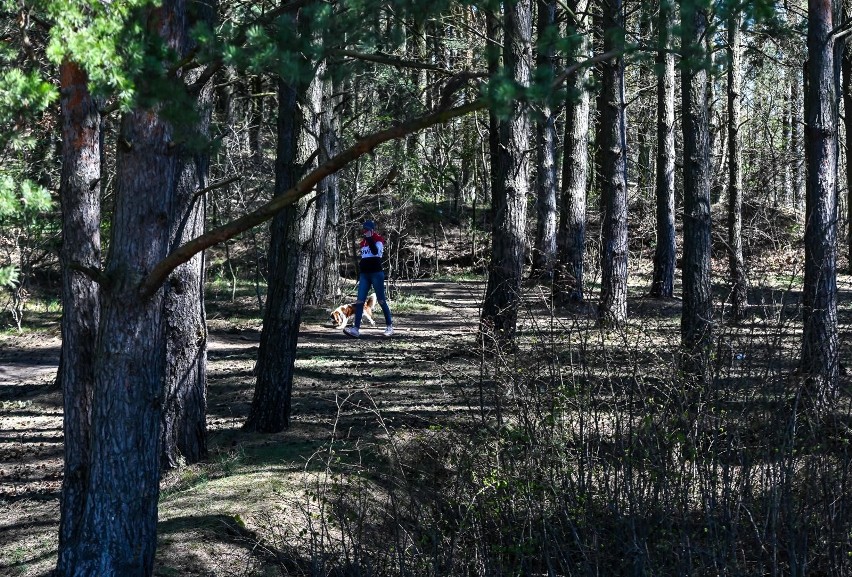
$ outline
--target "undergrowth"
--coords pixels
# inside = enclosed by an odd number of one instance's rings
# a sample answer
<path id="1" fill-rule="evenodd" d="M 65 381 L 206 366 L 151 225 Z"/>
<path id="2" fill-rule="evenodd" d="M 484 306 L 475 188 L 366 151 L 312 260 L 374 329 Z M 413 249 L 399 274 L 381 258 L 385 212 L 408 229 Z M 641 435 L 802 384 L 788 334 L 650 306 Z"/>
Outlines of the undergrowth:
<path id="1" fill-rule="evenodd" d="M 311 458 L 322 463 L 305 476 L 302 493 L 281 498 L 295 524 L 264 544 L 288 573 L 318 575 L 852 575 L 852 507 L 849 382 L 844 378 L 840 398 L 831 410 L 815 414 L 801 402 L 802 384 L 795 374 L 797 315 L 784 313 L 784 302 L 755 307 L 752 319 L 736 327 L 719 324 L 712 382 L 706 385 L 689 384 L 677 371 L 677 318 L 639 319 L 619 330 L 598 329 L 588 318 L 527 315 L 518 348 L 467 356 L 467 366 L 438 367 L 453 387 L 450 394 L 463 397 L 470 408 L 463 419 L 422 429 L 392 428 L 366 391 L 340 402 L 341 415 L 352 402 L 369 409 L 383 433 L 371 444 L 344 442 L 335 436 Z"/>

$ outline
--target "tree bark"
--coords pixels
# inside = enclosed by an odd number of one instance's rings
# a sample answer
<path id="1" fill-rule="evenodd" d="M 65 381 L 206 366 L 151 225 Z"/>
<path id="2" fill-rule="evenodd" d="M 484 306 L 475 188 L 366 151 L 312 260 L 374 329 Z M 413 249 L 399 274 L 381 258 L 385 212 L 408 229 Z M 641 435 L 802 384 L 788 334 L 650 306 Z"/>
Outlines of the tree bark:
<path id="1" fill-rule="evenodd" d="M 102 140 L 101 114 L 87 88 L 88 76 L 75 62 L 65 61 L 60 67 L 62 131 L 62 168 L 60 180 L 60 200 L 62 212 L 62 246 L 61 250 L 63 315 L 61 321 L 62 342 L 59 377 L 63 395 L 63 429 L 64 465 L 60 515 L 59 548 L 56 575 L 69 573 L 72 547 L 79 529 L 84 509 L 91 457 L 89 435 L 95 368 L 95 352 L 100 314 L 100 288 L 94 280 L 72 269 L 72 264 L 97 269 L 101 267 L 100 218 L 100 191 Z"/>
<path id="2" fill-rule="evenodd" d="M 540 117 L 536 124 L 536 144 L 538 164 L 536 174 L 537 222 L 535 244 L 532 266 L 533 273 L 544 278 L 552 278 L 556 251 L 557 208 L 556 203 L 557 190 L 556 161 L 556 123 L 555 112 L 549 103 L 545 103 L 540 111 Z M 553 43 L 549 38 L 556 33 L 553 29 L 556 25 L 556 0 L 537 0 L 538 7 L 537 24 L 539 43 L 536 61 L 538 73 L 544 74 L 547 79 L 553 78 L 556 66 Z"/>
<path id="3" fill-rule="evenodd" d="M 271 240 L 268 291 L 256 371 L 257 379 L 251 408 L 244 429 L 261 432 L 279 432 L 289 426 L 293 375 L 299 329 L 310 267 L 310 237 L 313 230 L 315 215 L 310 197 L 306 196 L 285 209 L 273 219 Z M 279 80 L 278 147 L 276 165 L 276 196 L 290 189 L 298 180 L 309 154 L 315 150 L 321 100 L 321 81 L 317 76 L 304 92 L 302 114 L 297 109 L 297 89 Z"/>
<path id="4" fill-rule="evenodd" d="M 251 77 L 248 86 L 248 98 L 249 104 L 248 125 L 248 142 L 250 155 L 253 163 L 258 167 L 262 165 L 264 150 L 263 151 L 262 132 L 265 114 L 264 97 L 262 96 L 264 84 L 262 75 L 258 74 Z"/>
<path id="5" fill-rule="evenodd" d="M 307 279 L 305 301 L 309 304 L 318 305 L 324 302 L 326 295 L 325 279 L 327 279 L 326 250 L 329 240 L 326 235 L 328 221 L 329 201 L 328 194 L 329 186 L 328 177 L 319 183 L 313 205 L 313 230 L 310 234 L 307 247 L 308 253 L 306 257 L 309 268 Z M 306 100 L 305 105 L 310 109 L 306 111 L 305 117 L 310 119 L 310 125 L 305 127 L 304 131 L 315 130 L 311 139 L 318 153 L 312 166 L 306 168 L 314 168 L 330 158 L 328 144 L 332 110 L 324 106 L 326 95 L 331 96 L 330 79 L 324 78 L 326 70 L 326 62 L 322 61 L 316 68 L 316 79 L 311 85 L 310 100 Z M 306 153 L 312 154 L 314 149 Z"/>
<path id="6" fill-rule="evenodd" d="M 101 286 L 101 315 L 97 341 L 91 427 L 91 461 L 83 515 L 79 531 L 69 549 L 66 574 L 106 576 L 149 575 L 153 574 L 159 490 L 161 443 L 160 429 L 165 399 L 165 329 L 163 321 L 164 291 L 160 288 L 140 297 L 140 283 L 169 253 L 172 238 L 170 212 L 176 201 L 174 192 L 179 159 L 175 152 L 176 131 L 157 109 L 139 107 L 123 116 L 117 143 L 116 194 L 109 258 L 103 275 L 108 282 Z M 143 11 L 139 16 L 150 34 L 158 35 L 169 48 L 179 53 L 186 40 L 186 8 L 182 0 L 164 0 L 161 6 Z"/>
<path id="7" fill-rule="evenodd" d="M 805 197 L 804 155 L 802 151 L 804 150 L 803 88 L 804 84 L 804 75 L 802 63 L 793 69 L 793 79 L 791 89 L 791 147 L 793 151 L 792 176 L 794 210 L 802 211 L 804 207 Z"/>
<path id="8" fill-rule="evenodd" d="M 683 298 L 681 321 L 681 368 L 686 376 L 705 382 L 710 378 L 710 355 L 712 347 L 711 239 L 710 196 L 711 192 L 710 167 L 710 147 L 707 90 L 707 69 L 708 57 L 703 39 L 707 26 L 706 2 L 681 4 L 681 45 L 684 50 L 684 67 L 682 73 L 682 90 L 684 165 Z"/>
<path id="9" fill-rule="evenodd" d="M 650 98 L 641 93 L 636 103 L 639 109 L 638 117 L 634 127 L 637 150 L 635 168 L 638 212 L 637 217 L 639 221 L 645 221 L 648 199 L 652 196 L 651 189 L 654 176 L 654 167 L 652 157 L 652 140 L 651 133 L 654 129 L 653 122 L 652 102 Z M 657 3 L 647 2 L 641 4 L 640 8 L 638 32 L 640 41 L 650 45 L 653 41 L 653 13 Z M 638 73 L 642 79 L 649 78 L 653 73 L 653 67 L 646 62 L 639 61 L 638 66 Z M 670 6 L 664 6 L 663 10 L 670 10 Z"/>
<path id="10" fill-rule="evenodd" d="M 742 232 L 742 191 L 741 148 L 739 136 L 740 118 L 740 98 L 742 66 L 742 58 L 740 26 L 741 14 L 736 10 L 729 16 L 728 27 L 728 49 L 729 57 L 728 80 L 728 109 L 729 171 L 728 194 L 728 251 L 729 273 L 732 284 L 731 293 L 732 314 L 734 321 L 740 321 L 745 317 L 747 302 L 747 283 L 743 255 Z"/>
<path id="11" fill-rule="evenodd" d="M 842 60 L 843 96 L 845 139 L 845 145 L 847 204 L 847 242 L 848 270 L 852 271 L 852 40 L 847 36 L 844 45 Z M 848 22 L 852 17 L 852 0 L 845 0 L 843 5 L 844 11 L 844 20 Z"/>
<path id="12" fill-rule="evenodd" d="M 606 324 L 621 325 L 627 318 L 627 285 L 628 263 L 626 135 L 626 119 L 624 97 L 624 56 L 618 56 L 601 64 L 602 87 L 600 100 L 600 131 L 598 135 L 601 151 L 601 190 L 604 200 L 604 209 L 602 229 L 601 298 L 598 308 L 600 321 Z M 624 22 L 622 0 L 607 0 L 602 7 L 602 20 L 604 41 L 603 48 L 604 53 L 623 50 Z"/>
<path id="13" fill-rule="evenodd" d="M 792 84 L 798 80 L 798 74 L 792 74 L 788 71 L 784 78 L 784 103 L 785 107 L 782 119 L 782 132 L 780 158 L 779 176 L 781 180 L 781 184 L 783 204 L 786 208 L 790 208 L 794 206 L 794 201 L 792 177 L 792 165 L 795 152 L 791 146 L 792 115 L 790 113 L 792 109 Z"/>
<path id="14" fill-rule="evenodd" d="M 520 295 L 525 248 L 526 196 L 529 191 L 529 121 L 525 103 L 516 99 L 512 104 L 511 116 L 499 124 L 500 145 L 498 156 L 491 161 L 497 163 L 493 200 L 494 212 L 491 261 L 488 268 L 489 274 L 482 314 L 482 327 L 486 337 L 501 342 L 510 342 L 514 339 Z M 520 0 L 505 7 L 504 64 L 508 75 L 521 88 L 529 86 L 531 66 L 531 0 Z"/>
<path id="15" fill-rule="evenodd" d="M 808 14 L 808 55 L 805 109 L 806 167 L 807 172 L 805 222 L 805 273 L 803 293 L 803 325 L 801 372 L 807 379 L 807 389 L 816 404 L 821 405 L 836 397 L 839 372 L 838 356 L 836 261 L 837 219 L 837 138 L 838 112 L 836 106 L 836 89 L 834 71 L 834 43 L 831 37 L 833 26 L 832 2 L 826 0 L 810 0 Z"/>
<path id="16" fill-rule="evenodd" d="M 325 277 L 324 285 L 324 297 L 334 298 L 340 294 L 340 251 L 338 233 L 340 214 L 340 178 L 336 172 L 327 176 L 318 186 L 318 194 L 325 196 L 327 207 L 325 212 L 326 216 L 324 254 L 325 265 L 322 273 Z M 339 150 L 339 115 L 335 113 L 335 106 L 337 99 L 335 95 L 334 84 L 329 80 L 324 86 L 329 90 L 324 95 L 324 102 L 321 119 L 321 135 L 320 166 L 337 154 Z"/>
<path id="17" fill-rule="evenodd" d="M 160 423 L 162 414 L 164 369 L 164 349 L 162 317 L 163 291 L 157 291 L 149 298 L 139 299 L 138 282 L 153 266 L 167 255 L 170 239 L 168 214 L 176 158 L 168 146 L 173 140 L 172 128 L 153 110 L 137 110 L 126 115 L 122 123 L 120 141 L 129 144 L 119 147 L 116 181 L 117 197 L 106 275 L 111 280 L 109 290 L 103 289 L 93 402 L 91 467 L 84 514 L 78 541 L 75 545 L 68 574 L 109 576 L 152 575 L 156 542 L 157 505 L 159 494 Z"/>
<path id="18" fill-rule="evenodd" d="M 588 68 L 581 68 L 568 78 L 562 170 L 562 185 L 558 239 L 559 265 L 556 269 L 557 280 L 556 284 L 559 290 L 565 290 L 568 301 L 581 302 L 584 298 L 584 264 L 586 225 L 586 199 L 589 169 L 589 157 L 588 144 L 590 96 L 587 88 Z M 574 31 L 578 42 L 573 63 L 588 59 L 589 45 L 588 30 L 583 29 L 583 24 L 579 23 Z M 576 15 L 586 14 L 589 0 L 572 0 L 568 5 Z M 584 16 L 585 24 L 589 16 Z"/>
<path id="19" fill-rule="evenodd" d="M 652 296 L 669 298 L 673 296 L 675 266 L 676 261 L 675 208 L 675 109 L 674 104 L 675 58 L 671 51 L 671 37 L 674 18 L 673 8 L 668 2 L 662 2 L 660 6 L 659 21 L 659 38 L 660 48 L 656 56 L 659 73 L 657 81 L 657 164 L 655 190 L 656 220 L 656 244 L 653 265 L 653 274 L 650 292 Z"/>
<path id="20" fill-rule="evenodd" d="M 204 300 L 205 253 L 201 252 L 172 272 L 164 288 L 164 325 L 166 344 L 166 394 L 163 410 L 161 468 L 168 469 L 198 462 L 206 456 L 207 333 Z M 172 246 L 177 246 L 204 233 L 206 212 L 206 197 L 196 193 L 206 186 L 209 172 L 209 151 L 203 143 L 192 147 L 184 145 L 176 148 L 177 161 L 174 203 L 170 211 L 170 230 Z M 196 100 L 197 125 L 190 128 L 194 134 L 190 141 L 207 143 L 213 103 L 213 83 L 208 81 L 200 91 Z M 189 29 L 199 21 L 214 22 L 215 10 L 209 0 L 198 2 L 186 24 L 184 55 L 194 48 L 189 41 Z M 198 67 L 182 79 L 188 86 L 197 81 L 204 69 Z"/>

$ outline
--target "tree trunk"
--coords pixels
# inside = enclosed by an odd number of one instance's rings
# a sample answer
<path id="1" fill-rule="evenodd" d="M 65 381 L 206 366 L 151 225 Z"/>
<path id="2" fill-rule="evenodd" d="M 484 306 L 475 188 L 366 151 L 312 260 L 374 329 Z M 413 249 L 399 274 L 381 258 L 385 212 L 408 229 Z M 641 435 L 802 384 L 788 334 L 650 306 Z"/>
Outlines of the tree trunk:
<path id="1" fill-rule="evenodd" d="M 782 132 L 780 158 L 779 176 L 781 183 L 783 205 L 788 208 L 793 207 L 792 160 L 794 152 L 790 147 L 791 139 L 791 122 L 792 96 L 791 92 L 792 84 L 798 80 L 798 74 L 792 74 L 788 71 L 784 78 L 784 103 L 785 107 L 782 119 Z"/>
<path id="2" fill-rule="evenodd" d="M 325 297 L 336 298 L 340 293 L 340 251 L 338 235 L 338 231 L 340 216 L 340 179 L 337 172 L 326 177 L 318 188 L 318 194 L 325 194 L 327 207 L 325 212 L 326 218 L 324 252 L 325 266 L 322 273 L 325 277 L 324 285 L 325 289 Z M 321 119 L 321 139 L 320 160 L 321 164 L 338 153 L 339 149 L 339 116 L 335 112 L 335 106 L 337 99 L 334 95 L 336 91 L 334 83 L 329 80 L 325 85 L 329 92 L 324 95 L 324 102 Z"/>
<path id="3" fill-rule="evenodd" d="M 836 261 L 837 219 L 837 128 L 836 89 L 834 73 L 834 48 L 831 33 L 833 26 L 832 2 L 810 0 L 808 15 L 808 55 L 805 109 L 806 167 L 807 171 L 805 225 L 805 275 L 803 291 L 803 326 L 801 372 L 808 380 L 808 390 L 814 402 L 821 405 L 836 397 L 839 372 L 838 356 Z"/>
<path id="4" fill-rule="evenodd" d="M 741 149 L 739 138 L 740 116 L 740 95 L 742 58 L 740 26 L 741 15 L 736 10 L 729 16 L 728 29 L 728 49 L 729 57 L 728 80 L 728 133 L 729 147 L 728 224 L 729 273 L 732 284 L 731 295 L 733 320 L 740 321 L 745 317 L 747 302 L 747 282 L 744 265 L 742 237 L 742 190 Z"/>
<path id="5" fill-rule="evenodd" d="M 486 336 L 501 342 L 512 342 L 515 333 L 525 251 L 526 197 L 529 190 L 529 121 L 525 104 L 519 100 L 512 102 L 511 116 L 499 123 L 500 145 L 498 155 L 491 160 L 497 163 L 493 194 L 494 215 L 491 258 L 482 315 L 482 323 Z M 531 0 L 520 0 L 505 7 L 504 64 L 508 75 L 521 87 L 528 87 L 531 70 Z"/>
<path id="6" fill-rule="evenodd" d="M 600 319 L 604 324 L 619 325 L 627 320 L 627 285 L 628 263 L 626 138 L 626 121 L 624 97 L 624 64 L 623 55 L 604 61 L 601 67 L 602 79 L 599 140 L 601 149 L 601 191 L 604 198 L 604 210 L 602 228 L 602 263 L 601 298 L 598 309 Z M 623 51 L 624 24 L 621 0 L 608 0 L 602 7 L 602 21 L 604 36 L 603 52 Z"/>
<path id="7" fill-rule="evenodd" d="M 790 112 L 791 120 L 792 177 L 793 199 L 795 210 L 801 211 L 804 203 L 804 167 L 802 151 L 804 147 L 803 124 L 803 92 L 802 88 L 804 81 L 802 69 L 797 67 L 792 75 L 791 92 L 791 108 Z"/>
<path id="8" fill-rule="evenodd" d="M 306 257 L 309 268 L 305 299 L 308 304 L 318 305 L 324 302 L 326 295 L 325 281 L 327 277 L 326 250 L 328 243 L 326 232 L 328 221 L 329 200 L 328 195 L 329 183 L 326 177 L 317 187 L 316 200 L 313 206 L 313 230 L 310 234 L 307 247 L 309 253 Z M 326 97 L 331 97 L 331 78 L 325 78 L 326 62 L 324 61 L 317 66 L 316 73 L 317 80 L 311 84 L 313 91 L 310 95 L 310 101 L 305 104 L 311 108 L 306 113 L 306 120 L 310 117 L 310 125 L 305 127 L 305 131 L 314 130 L 311 140 L 319 151 L 313 166 L 305 168 L 312 168 L 330 158 L 328 145 L 330 121 L 333 110 L 324 106 Z M 313 154 L 313 149 L 306 154 Z"/>
<path id="9" fill-rule="evenodd" d="M 707 69 L 708 57 L 702 40 L 707 28 L 707 12 L 703 3 L 683 3 L 681 7 L 682 47 L 686 47 L 682 75 L 684 170 L 684 199 L 683 298 L 681 322 L 682 358 L 682 370 L 688 376 L 706 382 L 710 376 L 710 355 L 712 347 L 711 239 L 710 190 L 710 148 L 707 91 Z"/>
<path id="10" fill-rule="evenodd" d="M 848 270 L 852 271 L 852 39 L 847 36 L 844 45 L 842 64 L 844 120 L 845 134 L 845 145 L 847 204 L 847 234 Z M 844 0 L 844 20 L 848 22 L 852 17 L 852 0 Z"/>
<path id="11" fill-rule="evenodd" d="M 422 19 L 416 18 L 412 28 L 412 39 L 410 43 L 413 59 L 425 62 L 429 59 L 427 52 L 428 49 L 426 27 Z M 418 99 L 422 108 L 426 109 L 428 105 L 427 98 L 429 84 L 428 71 L 422 68 L 412 71 L 412 79 Z M 425 131 L 419 131 L 409 137 L 408 141 L 409 156 L 418 156 L 427 154 L 426 148 L 427 144 Z"/>
<path id="12" fill-rule="evenodd" d="M 652 296 L 669 298 L 673 296 L 674 278 L 676 258 L 675 209 L 675 111 L 674 102 L 675 60 L 671 50 L 671 36 L 674 18 L 673 7 L 666 2 L 660 4 L 659 23 L 659 37 L 660 49 L 656 56 L 659 73 L 657 84 L 657 164 L 655 190 L 656 206 L 656 243 L 653 266 L 653 278 L 650 292 Z"/>
<path id="13" fill-rule="evenodd" d="M 250 412 L 244 429 L 262 432 L 279 432 L 289 426 L 293 375 L 299 329 L 309 270 L 309 240 L 313 229 L 314 213 L 309 207 L 313 203 L 309 197 L 303 197 L 298 202 L 287 207 L 273 219 L 271 237 L 268 292 L 256 370 L 257 380 Z M 288 190 L 299 180 L 301 167 L 315 148 L 318 122 L 318 111 L 321 101 L 321 80 L 316 76 L 305 92 L 302 114 L 298 113 L 296 89 L 279 80 L 278 147 L 276 165 L 276 196 Z"/>
<path id="14" fill-rule="evenodd" d="M 489 124 L 488 139 L 490 161 L 489 166 L 489 180 L 491 187 L 491 215 L 492 227 L 496 221 L 497 205 L 495 193 L 500 186 L 498 182 L 498 171 L 500 150 L 500 124 L 495 110 L 491 106 L 488 113 Z M 486 50 L 486 58 L 489 77 L 494 77 L 500 73 L 501 60 L 499 50 L 495 47 L 501 44 L 501 22 L 492 10 L 486 10 L 486 27 L 490 46 Z"/>
<path id="15" fill-rule="evenodd" d="M 642 92 L 636 102 L 639 108 L 635 128 L 637 153 L 635 167 L 635 173 L 637 191 L 638 221 L 644 222 L 646 217 L 646 209 L 651 193 L 651 188 L 654 175 L 654 169 L 652 158 L 652 146 L 653 116 L 651 99 Z M 651 2 L 641 3 L 638 29 L 640 41 L 650 45 L 653 41 L 652 21 L 655 3 Z M 654 72 L 652 66 L 647 61 L 638 63 L 638 72 L 641 79 L 650 78 Z M 664 10 L 670 10 L 670 6 L 665 6 Z"/>
<path id="16" fill-rule="evenodd" d="M 587 86 L 588 68 L 583 67 L 568 78 L 562 170 L 562 185 L 558 238 L 559 264 L 556 268 L 556 286 L 569 301 L 578 302 L 584 300 L 584 264 L 586 225 L 586 197 L 588 182 L 589 159 L 588 142 L 590 101 Z M 588 31 L 581 29 L 579 23 L 575 33 L 579 35 L 579 45 L 569 65 L 587 59 L 589 50 Z M 572 0 L 568 5 L 575 14 L 585 14 L 588 7 L 588 0 Z"/>
<path id="17" fill-rule="evenodd" d="M 715 65 L 716 55 L 712 33 L 705 33 L 702 37 L 705 44 L 704 51 L 706 55 L 708 69 L 705 75 L 706 90 L 708 129 L 709 166 L 708 171 L 711 190 L 711 205 L 720 201 L 723 188 L 723 173 L 717 172 L 717 135 L 718 129 L 716 115 L 716 104 L 715 85 L 712 72 Z M 710 28 L 713 11 L 707 8 L 707 27 Z"/>
<path id="18" fill-rule="evenodd" d="M 155 549 L 162 440 L 160 434 L 166 391 L 164 304 L 164 292 L 160 283 L 141 296 L 142 281 L 168 254 L 172 246 L 171 211 L 178 204 L 175 185 L 179 171 L 175 129 L 158 109 L 137 108 L 124 116 L 119 133 L 116 169 L 116 194 L 109 258 L 102 276 L 110 282 L 101 285 L 101 316 L 97 341 L 91 425 L 91 463 L 80 530 L 69 547 L 66 574 L 107 576 L 152 575 Z M 186 8 L 182 0 L 165 0 L 160 7 L 148 9 L 139 15 L 151 34 L 157 35 L 174 51 L 180 54 L 187 40 Z M 139 87 L 144 91 L 152 89 L 143 83 Z"/>
<path id="19" fill-rule="evenodd" d="M 164 326 L 166 342 L 166 396 L 163 409 L 161 465 L 163 469 L 175 468 L 188 463 L 196 463 L 206 456 L 207 333 L 204 300 L 204 284 L 205 264 L 204 253 L 198 253 L 192 259 L 176 268 L 169 277 L 164 290 Z M 172 246 L 177 246 L 202 234 L 205 228 L 206 198 L 197 196 L 197 191 L 206 186 L 209 172 L 209 150 L 196 144 L 196 149 L 182 146 L 176 149 L 177 163 L 174 204 L 170 209 Z M 200 91 L 196 99 L 197 125 L 192 127 L 198 143 L 208 142 L 213 102 L 213 85 L 209 81 Z M 195 23 L 202 20 L 212 24 L 215 17 L 214 7 L 207 1 L 197 3 L 186 26 L 186 34 Z M 193 84 L 203 72 L 202 67 L 191 71 L 183 80 L 188 85 Z M 184 52 L 188 53 L 193 47 L 187 42 Z"/>
<path id="20" fill-rule="evenodd" d="M 265 110 L 263 92 L 264 84 L 262 75 L 254 75 L 249 82 L 248 98 L 249 102 L 248 135 L 249 150 L 251 155 L 252 162 L 257 166 L 261 166 L 263 159 L 262 129 L 264 122 Z"/>
<path id="21" fill-rule="evenodd" d="M 102 131 L 100 113 L 87 88 L 88 75 L 76 64 L 65 60 L 60 68 L 63 157 L 60 187 L 60 198 L 62 213 L 62 246 L 61 250 L 63 315 L 61 321 L 62 343 L 59 377 L 63 395 L 64 472 L 62 485 L 57 576 L 69 573 L 71 546 L 75 541 L 83 513 L 91 459 L 89 435 L 95 367 L 95 351 L 100 313 L 99 286 L 91 278 L 71 269 L 72 265 L 101 268 L 100 228 L 100 194 Z"/>
<path id="22" fill-rule="evenodd" d="M 536 125 L 536 142 L 538 166 L 536 175 L 537 225 L 532 267 L 533 273 L 544 278 L 551 278 L 556 254 L 556 238 L 557 216 L 556 197 L 557 193 L 556 158 L 556 125 L 555 112 L 547 102 L 540 112 L 541 116 Z M 547 78 L 553 78 L 556 64 L 555 60 L 553 42 L 548 39 L 551 34 L 555 35 L 557 31 L 553 30 L 556 25 L 556 0 L 538 0 L 537 28 L 539 37 L 539 44 L 536 62 L 539 74 L 546 73 Z"/>
<path id="23" fill-rule="evenodd" d="M 138 110 L 127 114 L 122 123 L 116 175 L 117 197 L 106 275 L 110 280 L 109 291 L 102 287 L 102 308 L 97 349 L 95 384 L 92 406 L 91 463 L 85 510 L 78 539 L 72 553 L 69 574 L 106 576 L 151 575 L 156 544 L 157 507 L 159 492 L 160 423 L 162 414 L 164 370 L 164 348 L 162 319 L 163 291 L 159 290 L 150 298 L 139 298 L 138 283 L 169 251 L 169 219 L 163 217 L 171 203 L 175 158 L 169 146 L 173 139 L 172 128 L 153 110 Z"/>

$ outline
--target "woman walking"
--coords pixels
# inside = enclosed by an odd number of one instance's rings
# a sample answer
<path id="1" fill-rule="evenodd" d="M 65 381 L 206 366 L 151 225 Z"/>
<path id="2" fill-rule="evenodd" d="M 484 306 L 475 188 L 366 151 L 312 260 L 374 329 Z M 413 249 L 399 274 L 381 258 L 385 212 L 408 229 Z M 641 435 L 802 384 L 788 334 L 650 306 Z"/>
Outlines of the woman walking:
<path id="1" fill-rule="evenodd" d="M 391 336 L 394 332 L 391 312 L 386 299 L 384 283 L 385 276 L 382 265 L 382 261 L 384 246 L 384 239 L 376 230 L 375 222 L 367 219 L 362 226 L 363 235 L 360 244 L 359 279 L 354 323 L 354 327 L 344 328 L 344 334 L 356 338 L 360 337 L 360 327 L 365 303 L 369 289 L 372 286 L 376 294 L 377 301 L 383 310 L 386 326 L 383 334 L 387 337 Z"/>

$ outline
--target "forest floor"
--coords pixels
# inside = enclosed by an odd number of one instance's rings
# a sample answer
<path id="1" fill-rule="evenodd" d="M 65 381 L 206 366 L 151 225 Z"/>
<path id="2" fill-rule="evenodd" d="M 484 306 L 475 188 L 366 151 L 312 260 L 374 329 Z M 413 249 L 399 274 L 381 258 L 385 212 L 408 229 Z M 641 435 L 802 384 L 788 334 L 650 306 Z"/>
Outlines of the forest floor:
<path id="1" fill-rule="evenodd" d="M 315 467 L 329 441 L 336 438 L 368 443 L 399 428 L 425 429 L 444 425 L 456 414 L 471 408 L 447 388 L 443 375 L 456 355 L 469 356 L 484 285 L 480 282 L 420 282 L 397 284 L 401 298 L 395 314 L 395 336 L 383 338 L 384 323 L 380 309 L 375 315 L 376 329 L 364 321 L 361 339 L 348 338 L 327 321 L 327 309 L 308 309 L 301 327 L 290 430 L 274 435 L 249 434 L 240 430 L 251 404 L 254 379 L 252 373 L 260 338 L 261 320 L 252 296 L 208 301 L 208 402 L 209 460 L 167 475 L 162 482 L 157 575 L 233 575 L 258 574 L 252 568 L 259 558 L 249 537 L 252 525 L 271 522 L 269 505 L 280 502 L 283 487 L 304 485 L 304 470 Z M 39 315 L 38 328 L 0 334 L 0 575 L 45 576 L 55 563 L 62 465 L 62 395 L 54 385 L 60 350 L 58 315 Z"/>
<path id="2" fill-rule="evenodd" d="M 261 324 L 256 298 L 248 290 L 232 301 L 226 288 L 208 297 L 208 460 L 167 474 L 161 484 L 156 572 L 158 576 L 250 576 L 312 573 L 306 564 L 319 558 L 317 535 L 347 545 L 345 535 L 368 529 L 319 526 L 327 521 L 321 506 L 332 492 L 346 490 L 339 473 L 351 469 L 354 479 L 364 461 L 382 459 L 382 451 L 407 451 L 409 461 L 440 438 L 441 431 L 456 424 L 471 432 L 494 413 L 482 395 L 489 371 L 477 350 L 475 334 L 484 287 L 483 281 L 417 281 L 395 285 L 395 336 L 382 338 L 383 316 L 377 310 L 375 330 L 364 322 L 364 339 L 350 339 L 329 324 L 326 308 L 308 309 L 303 317 L 293 394 L 292 425 L 287 431 L 272 435 L 246 433 L 241 428 L 250 407 Z M 32 312 L 28 330 L 0 332 L 0 575 L 46 576 L 55 563 L 62 461 L 61 395 L 54 385 L 60 345 L 57 312 Z M 680 300 L 646 298 L 648 266 L 630 287 L 630 326 L 624 331 L 594 331 L 591 310 L 551 310 L 546 287 L 529 284 L 519 317 L 525 344 L 535 355 L 551 346 L 571 351 L 565 362 L 578 362 L 609 371 L 619 363 L 628 368 L 642 365 L 656 377 L 673 370 L 672 355 L 679 338 Z M 798 350 L 800 334 L 800 275 L 753 274 L 752 319 L 735 328 L 719 323 L 724 347 L 719 347 L 718 360 L 724 370 L 759 375 L 792 373 Z M 844 364 L 850 363 L 850 277 L 841 277 L 841 352 Z M 725 287 L 718 286 L 717 300 L 725 301 Z M 609 350 L 606 356 L 595 357 L 596 346 Z M 387 472 L 387 479 L 410 474 Z"/>

